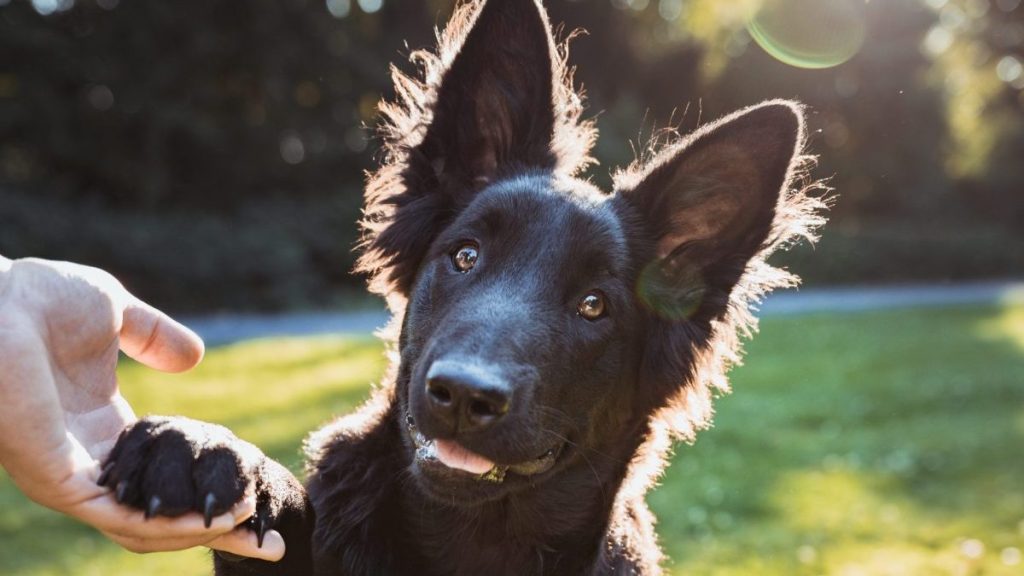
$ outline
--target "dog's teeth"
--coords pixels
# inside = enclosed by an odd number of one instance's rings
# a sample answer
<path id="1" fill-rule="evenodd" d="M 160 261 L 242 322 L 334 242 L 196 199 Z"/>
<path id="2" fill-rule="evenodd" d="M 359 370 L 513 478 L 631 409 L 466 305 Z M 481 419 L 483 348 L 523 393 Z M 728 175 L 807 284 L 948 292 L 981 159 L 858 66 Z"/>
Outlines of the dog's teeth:
<path id="1" fill-rule="evenodd" d="M 495 483 L 502 483 L 505 477 L 505 475 L 509 467 L 507 466 L 495 465 L 492 469 L 484 473 L 478 477 L 478 480 L 488 481 Z"/>

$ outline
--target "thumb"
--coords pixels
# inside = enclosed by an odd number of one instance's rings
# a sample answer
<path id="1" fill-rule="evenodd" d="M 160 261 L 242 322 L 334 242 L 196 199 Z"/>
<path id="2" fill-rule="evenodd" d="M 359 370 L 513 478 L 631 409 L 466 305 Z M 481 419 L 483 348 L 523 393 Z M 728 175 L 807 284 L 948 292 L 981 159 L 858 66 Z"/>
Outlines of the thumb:
<path id="1" fill-rule="evenodd" d="M 196 334 L 157 309 L 133 297 L 123 311 L 123 321 L 120 336 L 120 347 L 130 357 L 150 367 L 167 372 L 181 372 L 193 368 L 202 360 L 204 353 L 204 344 Z"/>

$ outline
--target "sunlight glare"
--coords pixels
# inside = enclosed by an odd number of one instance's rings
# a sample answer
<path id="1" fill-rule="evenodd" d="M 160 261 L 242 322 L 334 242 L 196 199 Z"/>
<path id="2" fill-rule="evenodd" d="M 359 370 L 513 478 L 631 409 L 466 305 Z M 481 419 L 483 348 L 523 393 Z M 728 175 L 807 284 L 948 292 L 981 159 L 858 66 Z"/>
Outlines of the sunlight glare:
<path id="1" fill-rule="evenodd" d="M 765 0 L 746 26 L 752 38 L 769 54 L 782 62 L 796 67 L 814 69 L 834 67 L 852 58 L 861 48 L 865 39 L 865 25 L 864 4 L 862 0 Z"/>

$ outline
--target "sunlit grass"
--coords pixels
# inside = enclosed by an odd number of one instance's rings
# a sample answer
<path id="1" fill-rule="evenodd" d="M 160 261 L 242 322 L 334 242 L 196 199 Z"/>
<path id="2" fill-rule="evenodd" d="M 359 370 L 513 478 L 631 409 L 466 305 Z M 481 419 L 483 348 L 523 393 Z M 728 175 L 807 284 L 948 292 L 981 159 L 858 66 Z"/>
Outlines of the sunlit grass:
<path id="1" fill-rule="evenodd" d="M 1024 573 L 1024 565 L 1012 563 L 1024 545 L 1024 306 L 999 308 L 966 308 L 767 319 L 750 347 L 746 365 L 733 374 L 735 393 L 719 400 L 715 429 L 704 432 L 694 446 L 680 446 L 666 478 L 650 499 L 658 515 L 660 536 L 675 575 L 941 575 L 1007 575 Z M 177 413 L 224 423 L 295 468 L 303 435 L 334 414 L 352 409 L 385 366 L 379 345 L 373 341 L 316 338 L 254 342 L 213 350 L 201 368 L 185 376 L 163 376 L 128 363 L 121 370 L 126 393 L 140 412 Z M 198 575 L 210 572 L 205 551 L 139 557 L 122 551 L 87 529 L 30 504 L 5 481 L 0 481 L 0 575 Z"/>
<path id="2" fill-rule="evenodd" d="M 1024 566 L 1013 563 L 1024 543 L 1024 461 L 1020 450 L 1024 439 L 1024 348 L 1019 347 L 1024 307 L 1000 309 L 954 309 L 851 315 L 830 315 L 765 321 L 761 337 L 750 344 L 747 365 L 734 373 L 734 394 L 719 401 L 715 428 L 702 434 L 694 446 L 680 448 L 662 487 L 650 498 L 661 518 L 661 541 L 675 560 L 673 574 L 855 575 L 1023 574 Z"/>

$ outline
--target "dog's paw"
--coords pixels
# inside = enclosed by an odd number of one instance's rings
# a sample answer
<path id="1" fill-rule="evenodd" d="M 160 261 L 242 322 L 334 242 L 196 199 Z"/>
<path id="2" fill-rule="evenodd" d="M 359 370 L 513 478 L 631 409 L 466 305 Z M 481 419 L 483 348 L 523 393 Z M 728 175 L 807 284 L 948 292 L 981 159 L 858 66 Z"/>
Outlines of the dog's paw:
<path id="1" fill-rule="evenodd" d="M 257 502 L 257 511 L 249 521 L 249 527 L 256 532 L 261 542 L 264 533 L 273 526 L 277 512 L 273 499 L 267 494 L 261 494 L 262 484 L 260 474 L 265 458 L 256 447 L 239 439 L 224 427 L 183 418 L 146 417 L 123 431 L 104 465 L 98 484 L 111 488 L 120 503 L 143 510 L 147 518 L 157 515 L 173 517 L 194 511 L 202 514 L 208 527 L 213 518 L 228 511 L 248 494 L 255 494 Z"/>

